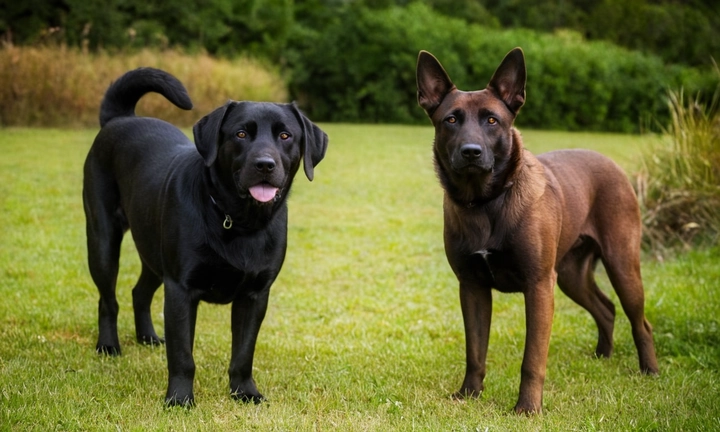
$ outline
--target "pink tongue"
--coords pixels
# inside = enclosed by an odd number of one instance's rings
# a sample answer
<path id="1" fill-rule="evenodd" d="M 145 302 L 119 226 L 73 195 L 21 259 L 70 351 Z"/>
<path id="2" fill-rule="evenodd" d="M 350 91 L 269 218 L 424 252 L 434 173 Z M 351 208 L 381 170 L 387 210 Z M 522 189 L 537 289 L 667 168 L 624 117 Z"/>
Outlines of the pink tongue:
<path id="1" fill-rule="evenodd" d="M 267 202 L 272 200 L 275 196 L 278 189 L 267 184 L 259 184 L 249 188 L 249 191 L 253 198 L 261 202 Z"/>

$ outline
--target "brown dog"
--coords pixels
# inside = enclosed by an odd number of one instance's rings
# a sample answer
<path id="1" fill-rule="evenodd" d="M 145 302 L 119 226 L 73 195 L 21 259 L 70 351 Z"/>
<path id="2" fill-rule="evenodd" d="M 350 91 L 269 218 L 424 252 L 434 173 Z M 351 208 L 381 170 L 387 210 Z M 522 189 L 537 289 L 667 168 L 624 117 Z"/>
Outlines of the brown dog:
<path id="1" fill-rule="evenodd" d="M 444 233 L 446 256 L 460 283 L 460 295 L 466 338 L 466 375 L 457 397 L 478 396 L 482 393 L 492 308 L 491 287 L 503 292 L 522 292 L 525 298 L 527 331 L 516 412 L 540 412 L 554 305 L 553 294 L 555 282 L 572 299 L 590 312 L 599 328 L 596 356 L 609 357 L 613 348 L 614 305 L 594 282 L 594 269 L 598 259 L 602 260 L 610 280 L 630 321 L 642 373 L 658 373 L 651 328 L 644 314 L 644 298 L 639 259 L 641 224 L 637 199 L 625 174 L 614 162 L 597 153 L 584 150 L 553 151 L 536 157 L 524 149 L 519 133 L 512 124 L 525 99 L 526 70 L 523 52 L 517 47 L 507 55 L 484 90 L 468 92 L 457 90 L 436 58 L 424 50 L 419 53 L 417 68 L 418 102 L 431 119 L 435 129 L 434 160 L 438 177 L 444 190 Z"/>

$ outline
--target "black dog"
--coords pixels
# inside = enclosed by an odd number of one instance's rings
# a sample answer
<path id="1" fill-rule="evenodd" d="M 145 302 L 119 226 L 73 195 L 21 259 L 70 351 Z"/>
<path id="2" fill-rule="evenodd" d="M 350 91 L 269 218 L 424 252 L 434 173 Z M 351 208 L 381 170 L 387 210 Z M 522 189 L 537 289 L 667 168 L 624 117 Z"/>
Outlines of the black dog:
<path id="1" fill-rule="evenodd" d="M 285 256 L 287 240 L 287 196 L 302 159 L 307 177 L 312 181 L 314 167 L 323 159 L 328 143 L 327 135 L 305 117 L 293 104 L 281 104 L 231 101 L 200 120 L 193 128 L 195 145 L 177 128 L 159 119 L 134 117 L 135 103 L 148 91 L 159 92 L 179 108 L 190 109 L 192 104 L 183 85 L 171 75 L 157 69 L 143 68 L 128 72 L 110 86 L 102 103 L 100 114 L 101 129 L 85 161 L 83 198 L 87 222 L 88 259 L 91 275 L 100 292 L 98 352 L 117 356 L 121 352 L 117 331 L 118 306 L 115 293 L 121 241 L 126 230 L 130 229 L 142 262 L 142 271 L 133 294 L 137 341 L 148 344 L 164 343 L 154 330 L 149 309 L 155 291 L 163 283 L 165 288 L 164 317 L 169 380 L 165 403 L 172 405 L 192 405 L 195 367 L 192 354 L 197 308 L 201 300 L 213 303 L 232 303 L 232 353 L 229 371 L 232 398 L 258 403 L 263 399 L 252 378 L 252 363 L 259 328 L 266 312 L 270 287 L 280 270 Z"/>

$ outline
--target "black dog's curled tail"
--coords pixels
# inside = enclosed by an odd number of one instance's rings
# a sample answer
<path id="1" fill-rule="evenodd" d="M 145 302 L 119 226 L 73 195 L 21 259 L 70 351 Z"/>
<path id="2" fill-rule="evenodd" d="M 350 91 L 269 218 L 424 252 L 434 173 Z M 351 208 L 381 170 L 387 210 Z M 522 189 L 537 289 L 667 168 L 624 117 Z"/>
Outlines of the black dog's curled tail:
<path id="1" fill-rule="evenodd" d="M 186 89 L 179 80 L 167 72 L 153 68 L 145 67 L 129 71 L 113 82 L 106 92 L 100 108 L 100 126 L 102 127 L 112 119 L 118 117 L 135 116 L 135 107 L 140 98 L 148 92 L 155 92 L 162 95 L 179 108 L 186 110 L 192 109 L 192 103 Z"/>

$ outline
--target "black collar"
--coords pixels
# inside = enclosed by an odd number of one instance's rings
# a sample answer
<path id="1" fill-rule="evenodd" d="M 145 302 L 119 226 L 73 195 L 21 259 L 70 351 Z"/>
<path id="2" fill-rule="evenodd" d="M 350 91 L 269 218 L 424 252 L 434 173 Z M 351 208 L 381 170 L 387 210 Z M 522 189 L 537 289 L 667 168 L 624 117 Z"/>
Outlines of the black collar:
<path id="1" fill-rule="evenodd" d="M 224 212 L 217 203 L 213 196 L 209 195 L 213 204 L 215 205 L 220 212 L 224 214 L 225 218 L 222 224 L 223 228 L 227 230 L 231 229 L 233 224 L 233 221 L 230 215 Z"/>

